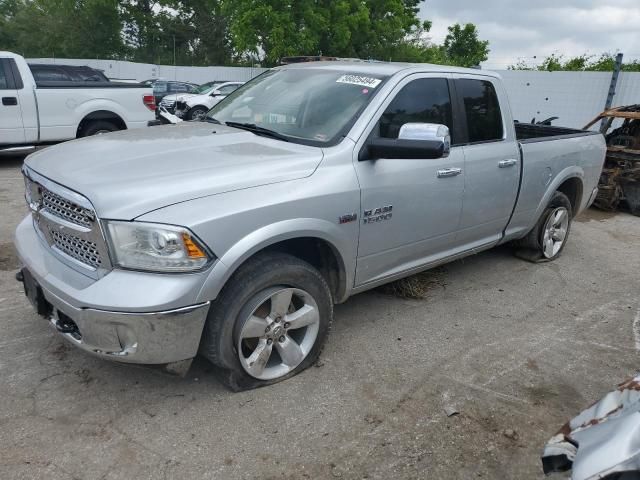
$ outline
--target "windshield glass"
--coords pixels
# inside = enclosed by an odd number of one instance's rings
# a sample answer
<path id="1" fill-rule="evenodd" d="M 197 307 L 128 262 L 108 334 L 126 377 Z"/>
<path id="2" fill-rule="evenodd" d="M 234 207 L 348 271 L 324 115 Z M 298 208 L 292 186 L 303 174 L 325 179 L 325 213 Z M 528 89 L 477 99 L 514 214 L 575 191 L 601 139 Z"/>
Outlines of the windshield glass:
<path id="1" fill-rule="evenodd" d="M 381 86 L 386 77 L 372 74 L 356 74 L 320 69 L 305 68 L 295 69 L 271 70 L 257 77 L 228 96 L 210 110 L 206 118 L 212 121 L 223 123 L 230 122 L 250 124 L 276 132 L 295 142 L 321 146 L 327 146 L 337 143 L 355 121 L 359 114 Z"/>

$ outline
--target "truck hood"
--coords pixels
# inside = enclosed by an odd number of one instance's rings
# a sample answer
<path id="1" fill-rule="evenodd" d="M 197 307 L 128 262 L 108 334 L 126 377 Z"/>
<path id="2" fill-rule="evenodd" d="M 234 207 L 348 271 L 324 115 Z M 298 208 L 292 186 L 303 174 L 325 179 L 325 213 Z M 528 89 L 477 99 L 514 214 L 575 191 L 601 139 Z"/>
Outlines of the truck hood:
<path id="1" fill-rule="evenodd" d="M 222 125 L 200 122 L 184 122 L 177 125 L 168 125 L 111 133 L 69 142 L 41 150 L 29 156 L 25 162 L 28 167 L 43 176 L 83 195 L 90 200 L 101 218 L 120 219 L 132 219 L 158 208 L 201 197 L 311 176 L 323 158 L 322 149 L 280 141 Z"/>

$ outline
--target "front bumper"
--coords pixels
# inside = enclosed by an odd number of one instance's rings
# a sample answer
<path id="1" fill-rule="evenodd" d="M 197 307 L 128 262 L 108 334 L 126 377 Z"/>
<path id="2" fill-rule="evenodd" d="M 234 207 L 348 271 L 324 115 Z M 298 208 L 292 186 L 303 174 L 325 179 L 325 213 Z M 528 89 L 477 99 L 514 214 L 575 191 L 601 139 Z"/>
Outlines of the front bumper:
<path id="1" fill-rule="evenodd" d="M 202 304 L 166 311 L 143 313 L 129 313 L 76 308 L 63 301 L 51 293 L 43 289 L 42 291 L 49 311 L 46 317 L 53 328 L 65 339 L 79 348 L 97 356 L 129 363 L 156 364 L 174 363 L 195 357 L 209 306 L 209 302 Z"/>
<path id="2" fill-rule="evenodd" d="M 20 259 L 25 268 L 21 275 L 28 295 L 37 307 L 38 313 L 44 316 L 63 338 L 85 351 L 104 358 L 130 363 L 151 364 L 168 364 L 190 359 L 196 356 L 210 302 L 196 303 L 194 291 L 198 292 L 204 279 L 198 275 L 165 275 L 115 271 L 96 281 L 80 275 L 53 256 L 39 238 L 28 215 L 16 230 L 16 245 Z"/>

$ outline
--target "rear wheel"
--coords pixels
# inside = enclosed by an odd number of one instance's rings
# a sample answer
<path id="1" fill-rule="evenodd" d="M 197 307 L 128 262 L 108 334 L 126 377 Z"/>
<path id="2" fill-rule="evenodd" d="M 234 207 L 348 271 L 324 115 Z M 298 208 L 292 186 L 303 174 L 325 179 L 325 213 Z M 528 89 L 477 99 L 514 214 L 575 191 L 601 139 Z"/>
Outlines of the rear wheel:
<path id="1" fill-rule="evenodd" d="M 94 135 L 98 135 L 115 131 L 119 130 L 119 127 L 112 122 L 99 120 L 100 121 L 92 121 L 85 126 L 82 130 L 80 136 L 85 137 Z"/>
<path id="2" fill-rule="evenodd" d="M 516 242 L 516 255 L 524 259 L 535 262 L 541 262 L 552 261 L 559 257 L 566 244 L 570 230 L 573 215 L 571 203 L 564 193 L 556 191 L 552 197 L 547 207 L 534 227 L 525 238 Z"/>
<path id="3" fill-rule="evenodd" d="M 298 258 L 283 253 L 267 252 L 252 258 L 235 273 L 212 306 L 205 326 L 200 352 L 219 368 L 221 380 L 230 388 L 236 391 L 260 387 L 278 382 L 297 374 L 314 363 L 319 356 L 328 334 L 333 316 L 332 298 L 327 283 L 316 269 Z"/>

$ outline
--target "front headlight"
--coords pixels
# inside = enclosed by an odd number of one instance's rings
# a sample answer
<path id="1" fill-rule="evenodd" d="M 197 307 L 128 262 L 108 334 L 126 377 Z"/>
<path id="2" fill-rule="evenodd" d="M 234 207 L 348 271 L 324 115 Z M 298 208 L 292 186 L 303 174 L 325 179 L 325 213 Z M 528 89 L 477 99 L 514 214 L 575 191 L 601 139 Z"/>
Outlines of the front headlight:
<path id="1" fill-rule="evenodd" d="M 128 222 L 106 221 L 110 247 L 114 263 L 123 268 L 161 272 L 188 272 L 200 269 L 206 265 L 213 257 L 189 230 L 183 227 L 139 222 Z"/>

